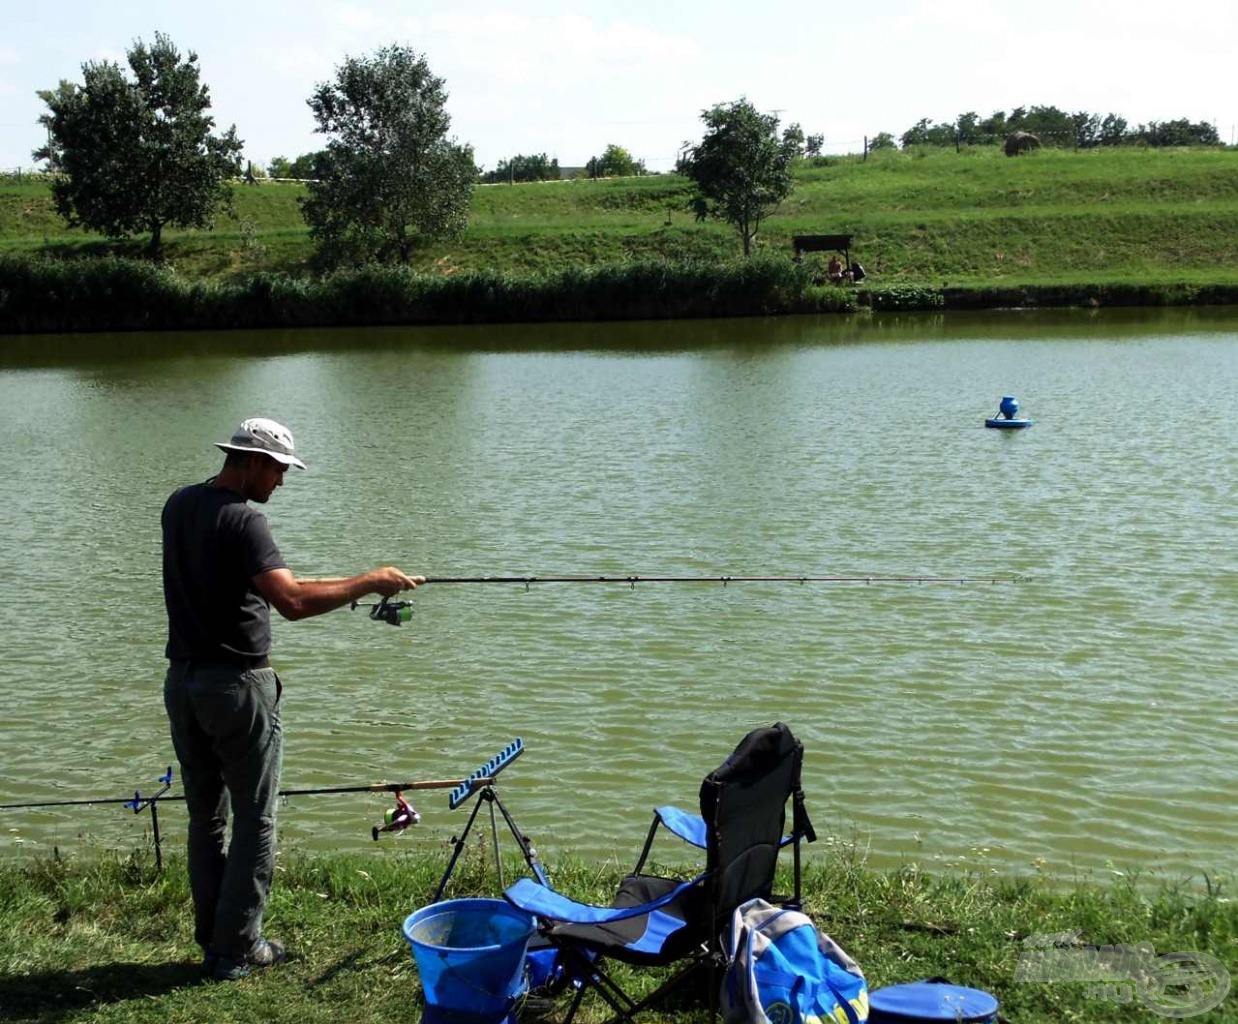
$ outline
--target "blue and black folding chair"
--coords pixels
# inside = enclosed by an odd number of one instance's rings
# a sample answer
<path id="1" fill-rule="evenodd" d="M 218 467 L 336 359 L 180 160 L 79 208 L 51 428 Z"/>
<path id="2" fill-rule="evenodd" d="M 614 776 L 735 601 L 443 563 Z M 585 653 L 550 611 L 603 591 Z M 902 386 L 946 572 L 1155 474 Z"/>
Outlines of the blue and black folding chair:
<path id="1" fill-rule="evenodd" d="M 782 901 L 798 905 L 800 897 L 800 841 L 815 841 L 801 789 L 802 746 L 784 723 L 750 731 L 723 764 L 702 781 L 699 816 L 669 806 L 657 809 L 637 866 L 623 881 L 610 907 L 582 904 L 533 879 L 523 878 L 505 891 L 508 901 L 537 917 L 540 935 L 559 950 L 566 977 L 577 987 L 563 1023 L 570 1024 L 588 990 L 595 990 L 620 1019 L 632 1023 L 636 1014 L 681 989 L 702 970 L 708 970 L 711 1010 L 726 957 L 719 936 L 737 906 L 757 896 L 774 902 L 772 892 L 778 853 L 786 845 L 794 847 L 794 895 Z M 705 870 L 693 879 L 681 880 L 642 873 L 660 827 L 705 851 Z M 654 992 L 638 1000 L 626 995 L 605 970 L 606 959 L 638 966 L 678 967 Z M 785 835 L 787 802 L 792 803 L 792 830 Z"/>

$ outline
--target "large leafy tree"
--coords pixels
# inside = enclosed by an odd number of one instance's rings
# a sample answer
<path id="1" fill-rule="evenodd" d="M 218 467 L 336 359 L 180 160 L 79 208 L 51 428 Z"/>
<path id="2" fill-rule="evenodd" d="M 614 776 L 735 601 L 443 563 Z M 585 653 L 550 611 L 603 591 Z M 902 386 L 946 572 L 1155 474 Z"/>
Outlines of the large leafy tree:
<path id="1" fill-rule="evenodd" d="M 699 216 L 720 219 L 733 226 L 740 233 L 744 255 L 748 256 L 761 223 L 794 189 L 790 163 L 801 151 L 803 136 L 790 131 L 779 137 L 777 115 L 760 113 L 745 97 L 732 103 L 717 105 L 701 114 L 707 130 L 702 140 L 688 149 L 678 165 L 678 170 L 694 182 L 697 192 L 692 204 Z"/>
<path id="2" fill-rule="evenodd" d="M 472 148 L 447 139 L 449 124 L 443 79 L 432 74 L 424 58 L 405 46 L 389 46 L 369 57 L 345 59 L 333 82 L 320 84 L 308 101 L 320 131 L 330 139 L 315 165 L 317 181 L 310 184 L 301 207 L 323 265 L 370 262 L 407 262 L 419 244 L 460 234 L 464 229 L 477 174 Z"/>
<path id="3" fill-rule="evenodd" d="M 615 177 L 643 175 L 647 173 L 644 162 L 633 158 L 627 149 L 615 144 L 609 144 L 601 156 L 593 157 L 586 164 L 586 175 L 591 178 Z"/>
<path id="4" fill-rule="evenodd" d="M 208 88 L 200 82 L 196 53 L 182 57 L 169 37 L 158 33 L 152 46 L 137 41 L 126 54 L 131 80 L 115 62 L 85 63 L 82 85 L 62 81 L 57 89 L 38 92 L 50 110 L 38 120 L 48 129 L 48 144 L 32 154 L 59 173 L 52 188 L 56 208 L 69 224 L 118 239 L 149 232 L 151 255 L 159 255 L 164 227 L 210 228 L 218 206 L 231 202 L 228 180 L 238 173 L 242 145 L 232 126 L 223 135 L 215 135 Z"/>

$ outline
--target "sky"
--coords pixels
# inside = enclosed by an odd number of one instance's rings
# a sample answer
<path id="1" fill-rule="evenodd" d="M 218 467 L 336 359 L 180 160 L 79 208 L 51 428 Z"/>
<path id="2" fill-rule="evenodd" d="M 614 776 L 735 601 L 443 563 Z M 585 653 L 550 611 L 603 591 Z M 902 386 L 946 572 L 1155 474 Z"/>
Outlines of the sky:
<path id="1" fill-rule="evenodd" d="M 1181 118 L 1214 123 L 1224 142 L 1234 142 L 1238 124 L 1238 2 L 1234 0 L 863 0 L 712 0 L 625 0 L 621 3 L 554 0 L 337 0 L 221 0 L 191 4 L 178 0 L 66 0 L 56 3 L 0 0 L 0 170 L 36 167 L 30 153 L 46 140 L 37 119 L 47 108 L 35 93 L 65 80 L 81 82 L 84 62 L 123 60 L 132 43 L 165 32 L 183 53 L 195 51 L 220 129 L 235 125 L 248 158 L 259 165 L 323 148 L 306 100 L 318 83 L 331 81 L 340 62 L 395 43 L 413 47 L 446 82 L 452 137 L 473 146 L 477 162 L 489 170 L 511 155 L 544 153 L 564 166 L 582 166 L 613 142 L 655 171 L 671 170 L 683 144 L 701 139 L 701 111 L 742 97 L 824 139 L 826 152 L 859 152 L 865 137 L 884 131 L 897 136 L 923 117 L 946 122 L 969 110 L 982 114 L 1036 105 L 1123 115 L 1131 124 Z"/>

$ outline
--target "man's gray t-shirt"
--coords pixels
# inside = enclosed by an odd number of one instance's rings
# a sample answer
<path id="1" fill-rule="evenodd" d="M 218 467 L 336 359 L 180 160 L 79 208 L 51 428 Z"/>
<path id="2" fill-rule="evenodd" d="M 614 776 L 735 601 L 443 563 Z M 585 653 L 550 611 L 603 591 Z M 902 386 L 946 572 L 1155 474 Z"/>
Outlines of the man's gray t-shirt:
<path id="1" fill-rule="evenodd" d="M 250 506 L 239 493 L 211 486 L 209 481 L 181 488 L 167 500 L 162 513 L 163 551 L 163 584 L 169 622 L 166 656 L 170 659 L 229 660 L 264 657 L 271 647 L 269 602 L 253 585 L 252 576 L 266 571 L 286 567 L 263 514 Z"/>

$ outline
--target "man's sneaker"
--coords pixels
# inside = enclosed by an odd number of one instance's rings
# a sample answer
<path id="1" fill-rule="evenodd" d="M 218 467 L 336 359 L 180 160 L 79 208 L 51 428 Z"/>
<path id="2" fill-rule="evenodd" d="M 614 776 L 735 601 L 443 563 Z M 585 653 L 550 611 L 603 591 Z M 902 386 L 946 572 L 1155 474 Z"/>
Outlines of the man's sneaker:
<path id="1" fill-rule="evenodd" d="M 219 956 L 214 969 L 214 979 L 219 980 L 238 980 L 247 976 L 253 971 L 268 968 L 284 962 L 287 958 L 287 954 L 282 944 L 276 941 L 263 939 L 259 941 L 247 955 L 241 958 L 233 958 L 225 956 Z"/>

